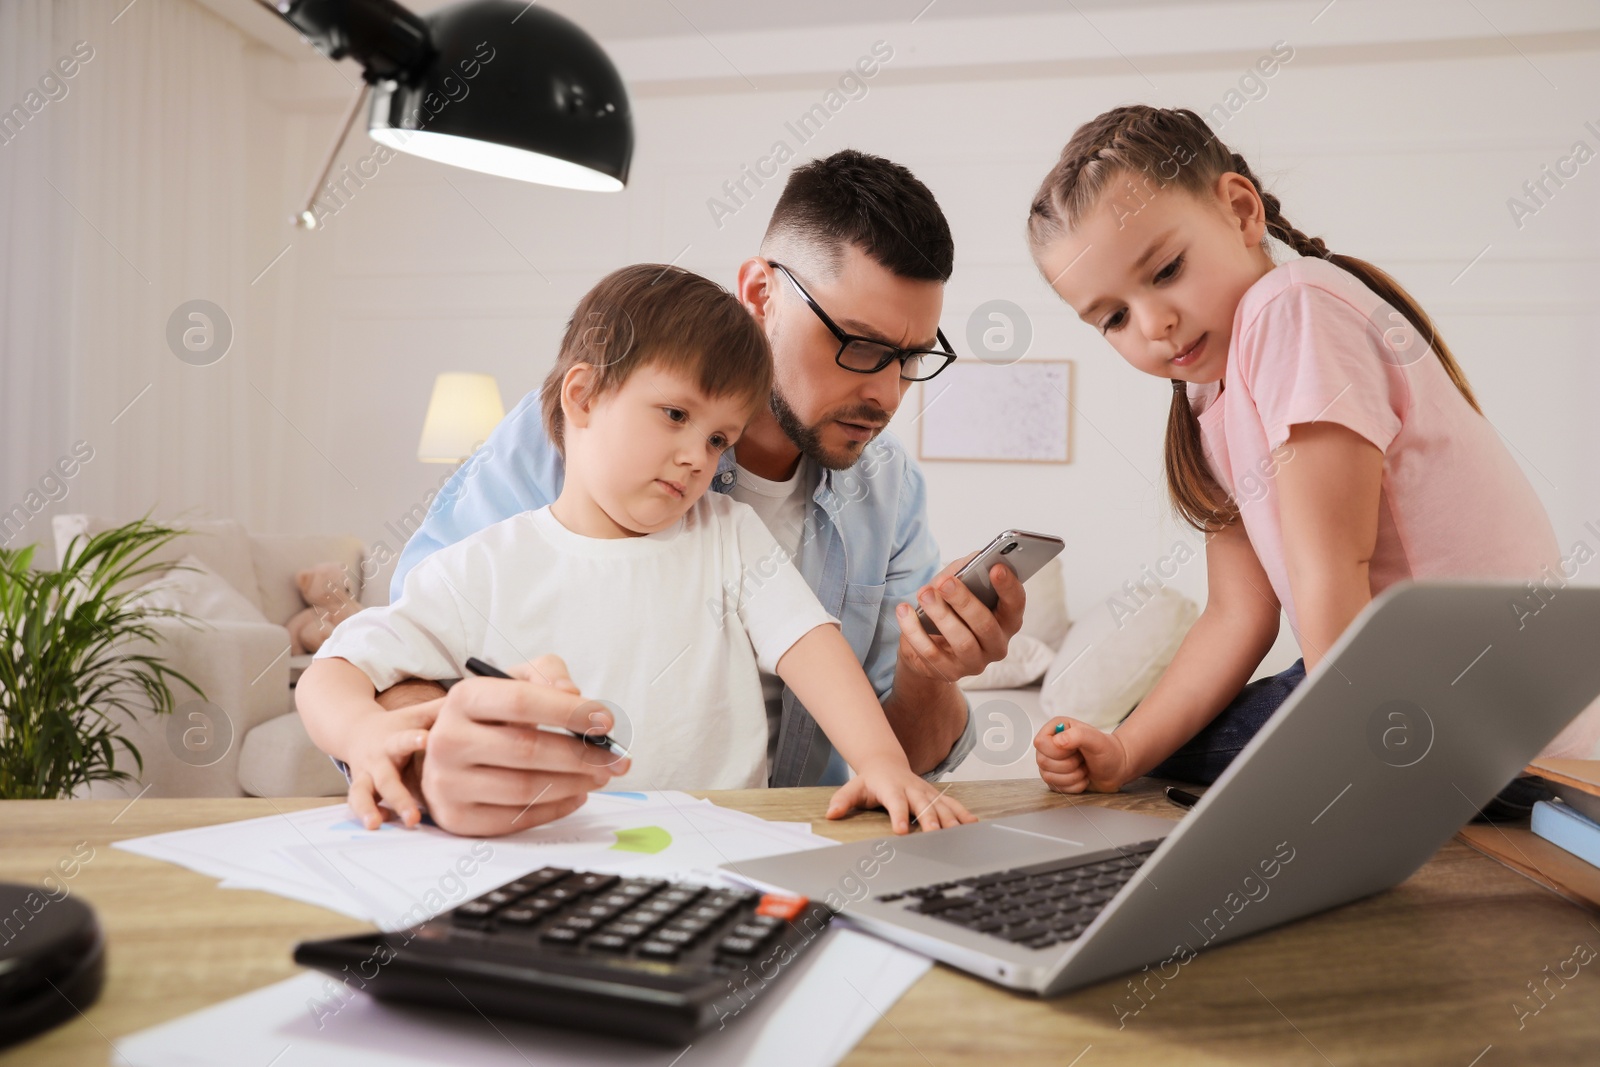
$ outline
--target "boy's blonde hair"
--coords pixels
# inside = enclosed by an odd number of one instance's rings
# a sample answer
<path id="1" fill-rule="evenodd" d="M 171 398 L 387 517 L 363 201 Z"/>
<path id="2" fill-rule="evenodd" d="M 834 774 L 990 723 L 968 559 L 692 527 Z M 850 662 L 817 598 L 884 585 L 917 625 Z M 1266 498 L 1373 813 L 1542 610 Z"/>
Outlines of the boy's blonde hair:
<path id="1" fill-rule="evenodd" d="M 618 390 L 638 368 L 653 365 L 685 373 L 709 396 L 748 398 L 753 408 L 770 398 L 773 378 L 771 349 L 762 328 L 731 293 L 701 275 L 670 265 L 636 264 L 609 273 L 581 299 L 568 322 L 555 365 L 545 379 L 540 396 L 544 424 L 551 440 L 564 455 L 564 423 L 560 388 L 568 370 L 582 362 L 594 367 L 590 395 L 597 399 Z"/>

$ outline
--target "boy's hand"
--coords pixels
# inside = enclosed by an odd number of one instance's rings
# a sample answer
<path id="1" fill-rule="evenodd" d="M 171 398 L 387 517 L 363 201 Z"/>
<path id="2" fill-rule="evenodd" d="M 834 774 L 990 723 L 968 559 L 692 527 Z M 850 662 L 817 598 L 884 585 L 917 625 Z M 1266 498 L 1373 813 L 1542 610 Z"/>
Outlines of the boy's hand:
<path id="1" fill-rule="evenodd" d="M 979 821 L 961 803 L 915 774 L 902 760 L 899 765 L 880 765 L 864 769 L 837 791 L 831 799 L 825 816 L 830 819 L 842 818 L 853 810 L 881 807 L 887 810 L 895 834 L 910 832 L 910 820 L 914 817 L 924 831 Z"/>
<path id="2" fill-rule="evenodd" d="M 1129 778 L 1127 753 L 1120 738 L 1114 733 L 1107 733 L 1080 721 L 1065 717 L 1056 717 L 1047 722 L 1034 739 L 1037 765 L 1042 779 L 1054 791 L 1065 793 L 1081 793 L 1087 789 L 1098 792 L 1117 792 Z M 1057 726 L 1065 723 L 1065 729 L 1058 733 Z"/>
<path id="3" fill-rule="evenodd" d="M 413 754 L 425 748 L 430 728 L 437 714 L 437 701 L 366 717 L 360 726 L 345 760 L 352 776 L 347 798 L 348 804 L 367 829 L 376 830 L 385 819 L 376 802 L 381 800 L 397 813 L 406 827 L 415 827 L 421 820 L 420 806 L 400 777 Z"/>

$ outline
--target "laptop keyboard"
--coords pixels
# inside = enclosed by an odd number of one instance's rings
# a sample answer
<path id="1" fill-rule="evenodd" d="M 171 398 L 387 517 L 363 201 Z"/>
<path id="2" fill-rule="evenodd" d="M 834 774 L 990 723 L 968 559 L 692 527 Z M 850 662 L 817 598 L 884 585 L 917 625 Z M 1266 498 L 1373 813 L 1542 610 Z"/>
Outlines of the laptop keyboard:
<path id="1" fill-rule="evenodd" d="M 1089 857 L 1079 856 L 1047 865 L 1034 865 L 915 888 L 875 898 L 882 903 L 901 902 L 904 909 L 1037 950 L 1077 938 L 1161 842 L 1157 840 Z"/>

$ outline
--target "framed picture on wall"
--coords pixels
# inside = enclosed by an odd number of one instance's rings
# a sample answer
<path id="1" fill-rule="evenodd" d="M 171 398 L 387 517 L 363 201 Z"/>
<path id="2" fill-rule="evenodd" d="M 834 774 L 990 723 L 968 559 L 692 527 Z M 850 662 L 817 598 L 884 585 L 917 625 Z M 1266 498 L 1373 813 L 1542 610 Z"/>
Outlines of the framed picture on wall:
<path id="1" fill-rule="evenodd" d="M 977 361 L 956 363 L 921 387 L 921 412 L 918 418 L 918 453 L 921 460 L 1049 463 L 1064 464 L 1072 461 L 1072 427 L 1074 364 L 1071 360 L 1023 360 L 1004 366 Z"/>

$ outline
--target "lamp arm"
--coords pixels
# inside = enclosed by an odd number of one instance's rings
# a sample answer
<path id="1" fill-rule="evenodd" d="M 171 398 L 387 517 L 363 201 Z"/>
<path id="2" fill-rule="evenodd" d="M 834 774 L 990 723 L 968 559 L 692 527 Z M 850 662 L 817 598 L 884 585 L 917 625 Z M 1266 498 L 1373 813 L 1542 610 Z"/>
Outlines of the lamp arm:
<path id="1" fill-rule="evenodd" d="M 362 66 L 364 79 L 370 83 L 385 80 L 404 81 L 424 68 L 435 51 L 424 19 L 392 0 L 257 0 L 295 27 L 311 45 L 330 59 L 353 58 Z"/>
<path id="2" fill-rule="evenodd" d="M 293 220 L 295 226 L 308 230 L 317 229 L 318 221 L 313 210 L 322 187 L 330 172 L 333 164 L 347 139 L 355 118 L 360 111 L 370 92 L 370 85 L 364 82 L 346 113 L 337 136 L 327 153 L 322 166 L 307 195 L 305 207 Z"/>

